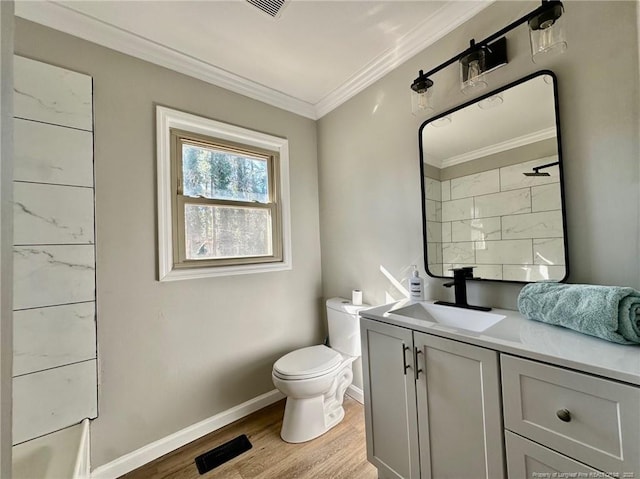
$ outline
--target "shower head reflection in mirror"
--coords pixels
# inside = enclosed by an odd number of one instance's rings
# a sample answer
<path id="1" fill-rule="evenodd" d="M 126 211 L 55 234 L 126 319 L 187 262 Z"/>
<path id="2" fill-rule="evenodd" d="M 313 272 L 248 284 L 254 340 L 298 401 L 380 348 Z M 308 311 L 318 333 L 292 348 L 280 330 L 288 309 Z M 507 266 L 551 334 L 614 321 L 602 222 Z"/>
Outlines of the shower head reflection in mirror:
<path id="1" fill-rule="evenodd" d="M 532 172 L 524 172 L 523 174 L 526 176 L 550 176 L 550 173 L 546 172 L 540 172 L 540 170 L 553 166 L 558 165 L 558 162 L 554 162 L 547 164 L 536 167 L 534 167 Z"/>
<path id="2" fill-rule="evenodd" d="M 556 82 L 553 73 L 544 70 L 427 120 L 420 128 L 420 139 L 423 203 L 423 225 L 426 272 L 433 277 L 450 277 L 452 268 L 474 266 L 474 277 L 479 279 L 520 282 L 547 280 L 564 281 L 568 274 L 565 218 L 562 179 L 562 157 L 560 145 Z M 489 109 L 478 107 L 489 99 L 498 97 L 502 100 Z"/>

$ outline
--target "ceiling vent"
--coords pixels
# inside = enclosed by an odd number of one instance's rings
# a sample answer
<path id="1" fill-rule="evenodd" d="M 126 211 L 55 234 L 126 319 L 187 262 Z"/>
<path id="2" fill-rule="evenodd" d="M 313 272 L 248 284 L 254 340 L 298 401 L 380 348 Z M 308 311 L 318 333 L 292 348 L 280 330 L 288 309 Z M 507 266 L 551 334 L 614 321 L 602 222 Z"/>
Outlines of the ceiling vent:
<path id="1" fill-rule="evenodd" d="M 286 0 L 247 0 L 248 3 L 254 6 L 272 17 L 277 18 L 283 7 Z"/>

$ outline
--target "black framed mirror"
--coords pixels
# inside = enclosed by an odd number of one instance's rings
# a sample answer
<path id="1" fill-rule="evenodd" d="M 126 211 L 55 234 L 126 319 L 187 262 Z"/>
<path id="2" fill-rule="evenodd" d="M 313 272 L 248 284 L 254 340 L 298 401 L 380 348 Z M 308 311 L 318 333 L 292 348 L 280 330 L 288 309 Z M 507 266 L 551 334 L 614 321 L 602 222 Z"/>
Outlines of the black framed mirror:
<path id="1" fill-rule="evenodd" d="M 559 114 L 556 76 L 550 71 L 540 71 L 425 121 L 419 129 L 425 268 L 430 276 L 444 278 L 453 276 L 451 269 L 467 266 L 474 267 L 474 279 L 515 282 L 565 281 L 569 273 Z"/>

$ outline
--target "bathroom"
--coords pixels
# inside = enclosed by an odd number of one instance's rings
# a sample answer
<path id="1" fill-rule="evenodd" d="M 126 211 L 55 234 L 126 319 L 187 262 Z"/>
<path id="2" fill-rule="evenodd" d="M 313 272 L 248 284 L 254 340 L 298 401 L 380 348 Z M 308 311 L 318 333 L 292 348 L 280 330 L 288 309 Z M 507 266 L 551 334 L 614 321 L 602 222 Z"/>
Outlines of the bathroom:
<path id="1" fill-rule="evenodd" d="M 95 470 L 189 427 L 273 391 L 272 365 L 283 353 L 322 342 L 326 334 L 325 298 L 350 296 L 352 289 L 362 289 L 365 303 L 379 305 L 402 299 L 413 264 L 419 265 L 427 298 L 452 300 L 453 292 L 443 287 L 444 280 L 425 277 L 422 233 L 418 130 L 424 119 L 411 115 L 408 87 L 418 71 L 436 66 L 467 46 L 470 38 L 484 38 L 537 6 L 537 2 L 496 2 L 394 68 L 344 103 L 315 120 L 67 34 L 64 26 L 53 29 L 20 17 L 20 4 L 16 4 L 14 51 L 19 55 L 93 77 L 98 405 L 98 417 L 91 423 L 91 469 Z M 552 70 L 558 78 L 559 113 L 561 120 L 570 282 L 640 287 L 640 94 L 637 2 L 566 2 L 568 51 L 539 65 L 532 63 L 526 25 L 509 33 L 509 64 L 488 75 L 492 88 L 502 87 L 542 68 Z M 289 140 L 289 157 L 292 270 L 169 282 L 158 281 L 155 105 L 163 105 Z M 515 310 L 521 283 L 469 283 L 469 303 Z M 436 114 L 469 100 L 459 90 L 457 68 L 450 67 L 437 74 Z M 7 467 L 5 457 L 7 412 L 3 410 L 2 478 Z M 5 305 L 3 296 L 2 362 L 12 352 L 5 349 Z M 355 365 L 354 385 L 362 388 L 359 365 Z M 9 373 L 2 386 L 3 407 Z M 10 241 L 3 232 L 3 252 Z"/>

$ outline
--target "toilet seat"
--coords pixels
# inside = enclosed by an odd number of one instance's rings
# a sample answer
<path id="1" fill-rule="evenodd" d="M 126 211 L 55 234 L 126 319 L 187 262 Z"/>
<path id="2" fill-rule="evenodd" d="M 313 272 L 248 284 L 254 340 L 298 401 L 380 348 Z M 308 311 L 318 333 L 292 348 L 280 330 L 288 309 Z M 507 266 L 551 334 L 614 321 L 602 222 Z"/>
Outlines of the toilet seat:
<path id="1" fill-rule="evenodd" d="M 282 379 L 289 380 L 295 380 L 310 379 L 332 373 L 339 368 L 343 360 L 342 354 L 323 345 L 317 345 L 296 350 L 287 354 L 274 363 L 273 370 L 274 375 Z"/>

